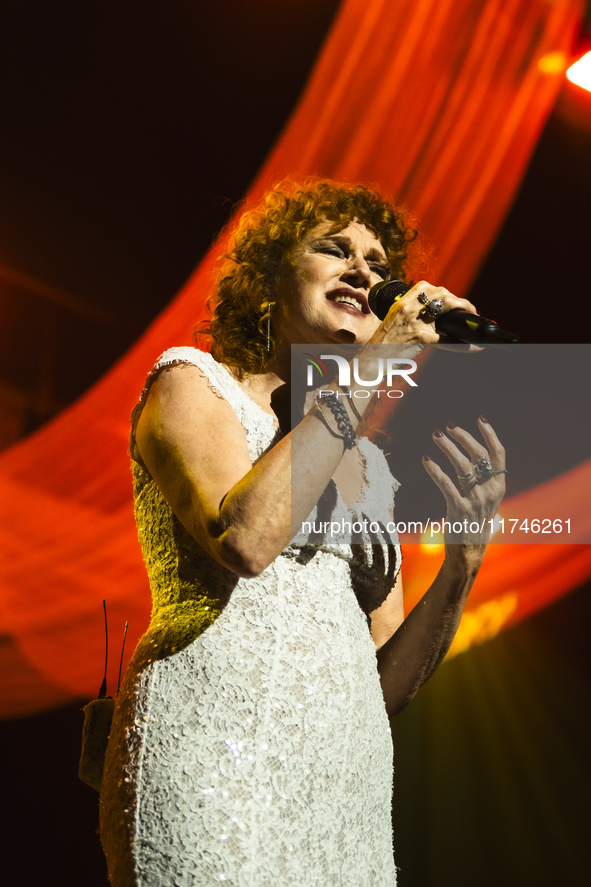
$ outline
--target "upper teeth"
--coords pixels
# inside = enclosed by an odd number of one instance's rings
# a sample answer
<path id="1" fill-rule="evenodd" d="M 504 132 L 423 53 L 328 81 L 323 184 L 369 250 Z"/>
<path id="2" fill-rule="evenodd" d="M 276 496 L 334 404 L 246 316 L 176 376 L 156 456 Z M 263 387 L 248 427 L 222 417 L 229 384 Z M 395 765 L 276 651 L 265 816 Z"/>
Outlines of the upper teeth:
<path id="1" fill-rule="evenodd" d="M 359 309 L 360 307 L 359 301 L 353 296 L 343 295 L 345 294 L 338 294 L 334 299 L 335 302 L 344 302 L 350 304 Z"/>

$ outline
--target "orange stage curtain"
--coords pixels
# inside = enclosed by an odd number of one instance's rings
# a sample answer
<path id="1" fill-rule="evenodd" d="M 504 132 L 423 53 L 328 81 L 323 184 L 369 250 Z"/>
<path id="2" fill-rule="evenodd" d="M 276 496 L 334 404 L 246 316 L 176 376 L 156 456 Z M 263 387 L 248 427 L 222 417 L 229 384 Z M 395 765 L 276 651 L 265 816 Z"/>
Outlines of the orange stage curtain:
<path id="1" fill-rule="evenodd" d="M 437 249 L 434 277 L 459 294 L 465 292 L 503 219 L 560 85 L 560 76 L 541 72 L 537 61 L 548 52 L 569 52 L 581 14 L 580 0 L 347 0 L 342 6 L 298 107 L 247 197 L 256 201 L 263 188 L 284 175 L 322 174 L 344 179 L 370 181 L 406 202 Z M 133 522 L 127 448 L 128 418 L 147 371 L 161 351 L 170 346 L 191 343 L 193 326 L 203 315 L 215 261 L 215 248 L 177 297 L 130 352 L 86 396 L 37 433 L 0 457 L 0 500 L 2 504 L 0 587 L 0 665 L 3 677 L 0 714 L 7 716 L 27 713 L 96 694 L 101 680 L 103 649 L 101 599 L 108 599 L 112 637 L 129 618 L 128 653 L 148 622 L 149 592 Z M 591 551 L 586 546 L 494 549 L 472 595 L 466 625 L 457 642 L 464 646 L 581 582 L 591 573 Z M 410 546 L 405 573 L 411 599 L 424 587 L 436 559 Z M 118 655 L 112 651 L 108 690 L 115 690 Z"/>

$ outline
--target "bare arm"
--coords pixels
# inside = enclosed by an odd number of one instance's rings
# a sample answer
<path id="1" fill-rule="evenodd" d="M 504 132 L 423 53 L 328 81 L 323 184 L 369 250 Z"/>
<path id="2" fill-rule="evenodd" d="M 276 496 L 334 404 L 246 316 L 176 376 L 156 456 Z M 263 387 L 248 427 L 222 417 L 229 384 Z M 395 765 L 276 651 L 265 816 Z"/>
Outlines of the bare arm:
<path id="1" fill-rule="evenodd" d="M 162 373 L 154 383 L 138 424 L 136 438 L 143 461 L 177 516 L 192 535 L 215 559 L 241 576 L 257 576 L 291 540 L 291 437 L 304 435 L 304 446 L 323 453 L 324 459 L 312 459 L 298 488 L 297 514 L 305 518 L 328 482 L 343 454 L 343 442 L 335 437 L 314 416 L 306 417 L 294 431 L 281 440 L 253 467 L 249 456 L 243 428 L 231 406 L 214 394 L 196 366 L 184 366 Z"/>
<path id="2" fill-rule="evenodd" d="M 456 633 L 467 597 L 482 561 L 485 546 L 468 546 L 452 545 L 447 548 L 444 563 L 433 583 L 420 601 L 377 652 L 378 669 L 388 715 L 392 716 L 400 712 L 438 667 L 448 650 Z"/>
<path id="3" fill-rule="evenodd" d="M 378 666 L 387 712 L 391 716 L 401 711 L 441 663 L 455 636 L 468 595 L 482 562 L 486 548 L 486 532 L 483 538 L 467 537 L 465 541 L 446 544 L 445 560 L 433 583 L 406 619 L 402 621 L 401 587 L 398 582 L 382 607 L 390 602 L 389 607 L 372 615 L 372 633 L 376 642 Z M 424 465 L 444 494 L 448 507 L 449 522 L 471 520 L 489 527 L 504 493 L 504 474 L 500 472 L 483 483 L 460 491 L 435 463 L 428 459 Z M 471 455 L 472 463 L 447 436 L 434 437 L 435 442 L 449 458 L 458 474 L 467 474 L 473 464 L 485 455 L 489 455 L 494 469 L 502 472 L 505 464 L 505 452 L 489 423 L 479 419 L 479 427 L 487 445 L 488 451 L 466 432 L 459 428 L 448 428 L 448 433 Z"/>

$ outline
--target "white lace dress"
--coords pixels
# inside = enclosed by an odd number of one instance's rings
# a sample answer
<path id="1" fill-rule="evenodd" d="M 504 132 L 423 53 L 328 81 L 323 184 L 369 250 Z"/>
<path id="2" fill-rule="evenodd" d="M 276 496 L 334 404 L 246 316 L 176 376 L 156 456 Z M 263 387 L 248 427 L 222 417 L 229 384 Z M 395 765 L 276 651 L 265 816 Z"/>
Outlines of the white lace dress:
<path id="1" fill-rule="evenodd" d="M 258 578 L 241 579 L 214 561 L 187 533 L 164 500 L 138 455 L 131 431 L 136 518 L 154 601 L 150 627 L 139 643 L 118 696 L 101 790 L 101 834 L 112 884 L 119 887 L 202 887 L 222 882 L 233 887 L 391 887 L 395 882 L 391 828 L 392 742 L 366 616 L 382 602 L 392 586 L 400 561 L 399 550 L 388 540 L 351 546 L 290 545 Z M 243 425 L 253 463 L 279 439 L 274 419 L 257 406 L 224 368 L 209 355 L 192 348 L 174 348 L 157 362 L 132 419 L 133 430 L 151 380 L 164 367 L 187 363 L 197 365 L 215 393 L 229 402 Z M 384 524 L 391 519 L 395 482 L 380 451 L 367 439 L 360 439 L 367 488 L 378 492 Z M 318 507 L 335 514 L 347 511 L 332 482 Z M 362 504 L 351 513 L 363 516 Z"/>

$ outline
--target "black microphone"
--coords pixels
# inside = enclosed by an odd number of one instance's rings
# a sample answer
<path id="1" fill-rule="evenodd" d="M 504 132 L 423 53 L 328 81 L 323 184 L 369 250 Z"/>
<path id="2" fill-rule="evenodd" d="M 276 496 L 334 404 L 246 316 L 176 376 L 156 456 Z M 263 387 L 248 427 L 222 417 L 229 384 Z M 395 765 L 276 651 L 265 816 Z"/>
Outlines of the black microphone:
<path id="1" fill-rule="evenodd" d="M 500 328 L 494 321 L 458 308 L 440 314 L 435 320 L 435 328 L 437 332 L 464 343 L 480 345 L 514 343 L 519 342 L 519 337 L 514 334 Z M 368 299 L 370 309 L 381 321 L 385 318 L 391 306 L 411 288 L 400 280 L 390 280 L 377 283 L 369 290 Z"/>

